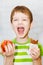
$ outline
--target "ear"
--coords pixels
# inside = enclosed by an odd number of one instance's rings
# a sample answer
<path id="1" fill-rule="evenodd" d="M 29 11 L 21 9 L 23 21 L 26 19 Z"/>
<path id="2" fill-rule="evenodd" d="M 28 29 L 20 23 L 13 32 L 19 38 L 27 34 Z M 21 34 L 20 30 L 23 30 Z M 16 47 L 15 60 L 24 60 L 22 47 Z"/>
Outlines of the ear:
<path id="1" fill-rule="evenodd" d="M 32 29 L 33 25 L 33 20 L 31 24 L 30 22 L 30 26 Z"/>
<path id="2" fill-rule="evenodd" d="M 30 28 L 32 28 L 32 23 L 30 23 Z"/>

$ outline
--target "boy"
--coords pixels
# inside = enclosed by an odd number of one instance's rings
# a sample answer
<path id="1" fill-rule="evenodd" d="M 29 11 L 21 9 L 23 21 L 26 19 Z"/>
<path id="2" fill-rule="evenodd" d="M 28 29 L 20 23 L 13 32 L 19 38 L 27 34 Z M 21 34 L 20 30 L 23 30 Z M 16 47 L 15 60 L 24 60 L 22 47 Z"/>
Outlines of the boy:
<path id="1" fill-rule="evenodd" d="M 40 50 L 38 47 L 34 47 L 30 49 L 30 55 L 29 52 L 29 46 L 31 42 L 30 43 L 30 38 L 28 37 L 28 33 L 30 29 L 32 21 L 33 21 L 33 17 L 31 12 L 27 7 L 23 6 L 17 6 L 12 10 L 11 15 L 11 22 L 13 29 L 14 30 L 16 34 L 16 38 L 11 41 L 15 44 L 11 45 L 10 43 L 6 46 L 5 44 L 5 48 L 6 52 L 2 52 L 4 56 L 4 65 L 27 65 L 25 64 L 30 65 L 43 65 L 41 63 Z"/>

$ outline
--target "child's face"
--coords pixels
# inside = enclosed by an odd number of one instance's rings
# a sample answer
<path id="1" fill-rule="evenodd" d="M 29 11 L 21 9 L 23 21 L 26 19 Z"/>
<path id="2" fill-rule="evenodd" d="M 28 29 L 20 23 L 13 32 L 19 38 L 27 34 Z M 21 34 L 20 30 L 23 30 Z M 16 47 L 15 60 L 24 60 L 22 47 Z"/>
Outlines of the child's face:
<path id="1" fill-rule="evenodd" d="M 31 23 L 30 25 L 30 20 L 28 16 L 28 15 L 25 14 L 20 12 L 15 12 L 14 17 L 13 15 L 12 25 L 15 32 L 17 36 L 17 37 L 22 38 L 24 38 L 27 34 L 28 36 L 28 32 L 30 28 Z"/>

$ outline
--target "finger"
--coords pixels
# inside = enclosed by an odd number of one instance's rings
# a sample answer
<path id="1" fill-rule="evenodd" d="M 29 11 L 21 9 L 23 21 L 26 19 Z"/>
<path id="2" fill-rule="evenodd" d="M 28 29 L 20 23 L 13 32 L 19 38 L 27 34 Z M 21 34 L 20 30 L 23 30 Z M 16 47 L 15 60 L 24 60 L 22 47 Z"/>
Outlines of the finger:
<path id="1" fill-rule="evenodd" d="M 5 52 L 8 52 L 8 49 L 6 45 L 5 46 Z"/>
<path id="2" fill-rule="evenodd" d="M 41 55 L 40 54 L 39 52 L 31 51 L 31 55 L 32 54 L 37 57 Z"/>
<path id="3" fill-rule="evenodd" d="M 41 52 L 40 51 L 39 47 L 38 49 L 33 50 L 37 53 Z"/>
<path id="4" fill-rule="evenodd" d="M 31 49 L 32 52 L 39 53 L 40 52 L 39 48 L 37 49 L 36 47 L 35 49 Z"/>
<path id="5" fill-rule="evenodd" d="M 36 56 L 37 56 L 37 53 L 36 52 L 32 52 L 33 55 Z"/>
<path id="6" fill-rule="evenodd" d="M 12 45 L 10 44 L 7 45 L 9 52 L 12 50 Z"/>
<path id="7" fill-rule="evenodd" d="M 15 47 L 15 44 L 13 42 L 13 47 Z"/>
<path id="8" fill-rule="evenodd" d="M 33 51 L 37 54 L 35 55 L 40 55 L 40 49 L 38 48 L 39 49 L 36 49 Z"/>
<path id="9" fill-rule="evenodd" d="M 31 54 L 34 55 L 36 55 L 36 51 L 35 53 L 32 49 L 31 52 Z"/>
<path id="10" fill-rule="evenodd" d="M 36 59 L 36 56 L 33 54 L 31 54 L 32 59 Z"/>
<path id="11" fill-rule="evenodd" d="M 13 49 L 15 49 L 15 44 L 13 42 Z"/>

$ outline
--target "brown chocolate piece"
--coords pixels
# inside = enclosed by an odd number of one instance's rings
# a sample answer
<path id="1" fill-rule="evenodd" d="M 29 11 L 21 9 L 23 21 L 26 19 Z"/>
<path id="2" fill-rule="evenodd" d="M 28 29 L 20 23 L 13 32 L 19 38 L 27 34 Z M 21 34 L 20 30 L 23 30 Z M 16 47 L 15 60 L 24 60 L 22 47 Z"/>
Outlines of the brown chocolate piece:
<path id="1" fill-rule="evenodd" d="M 32 39 L 30 39 L 32 44 L 38 44 L 38 40 L 35 40 L 31 38 Z"/>

